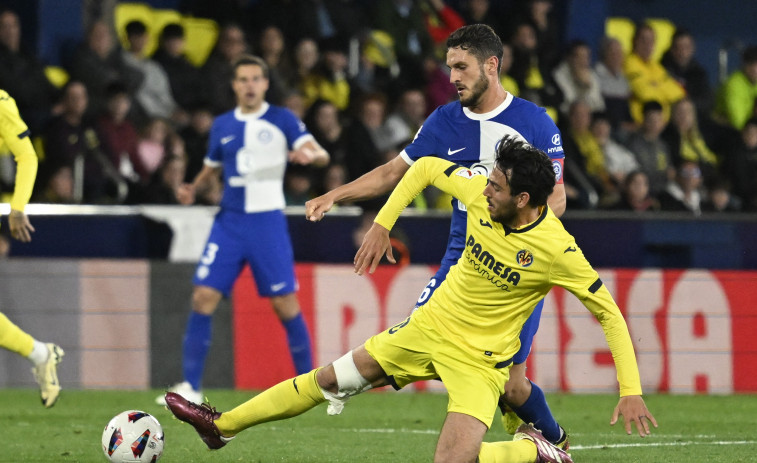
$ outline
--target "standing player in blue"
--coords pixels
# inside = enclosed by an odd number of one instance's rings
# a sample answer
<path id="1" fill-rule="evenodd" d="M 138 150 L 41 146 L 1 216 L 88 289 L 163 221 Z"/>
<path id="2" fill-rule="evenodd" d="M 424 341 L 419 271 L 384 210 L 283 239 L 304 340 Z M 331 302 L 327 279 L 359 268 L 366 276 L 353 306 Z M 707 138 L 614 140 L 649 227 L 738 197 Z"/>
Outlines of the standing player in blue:
<path id="1" fill-rule="evenodd" d="M 315 140 L 300 120 L 287 109 L 270 105 L 264 100 L 269 84 L 269 69 L 260 57 L 247 55 L 235 62 L 232 85 L 237 101 L 237 108 L 217 117 L 211 129 L 208 150 L 203 167 L 191 184 L 183 185 L 178 197 L 183 204 L 193 204 L 196 190 L 202 188 L 211 177 L 223 172 L 224 194 L 202 257 L 197 267 L 193 282 L 192 308 L 187 325 L 183 345 L 183 381 L 170 389 L 195 402 L 202 402 L 201 383 L 206 358 L 210 344 L 212 316 L 223 296 L 228 296 L 245 263 L 250 265 L 260 295 L 270 299 L 273 308 L 286 330 L 288 343 L 297 374 L 312 370 L 310 337 L 296 297 L 297 284 L 294 273 L 293 254 L 284 210 L 283 178 L 288 161 L 296 164 L 321 166 L 328 163 L 329 155 Z M 165 403 L 162 394 L 157 403 Z"/>
<path id="2" fill-rule="evenodd" d="M 450 80 L 458 90 L 459 101 L 439 107 L 426 120 L 413 141 L 396 158 L 351 182 L 306 203 L 306 219 L 317 222 L 336 202 L 362 200 L 385 194 L 397 185 L 404 174 L 415 161 L 425 156 L 439 157 L 469 168 L 473 171 L 487 176 L 492 172 L 497 143 L 506 134 L 525 141 L 550 155 L 556 177 L 556 185 L 548 200 L 549 207 L 558 218 L 564 212 L 566 202 L 562 174 L 564 156 L 560 132 L 543 108 L 506 92 L 498 78 L 503 49 L 500 39 L 490 27 L 482 24 L 463 26 L 451 34 L 447 41 L 446 63 L 450 70 Z M 561 447 L 567 447 L 567 435 L 553 417 L 542 390 L 526 377 L 526 362 L 539 322 L 543 305 L 541 300 L 523 327 L 520 336 L 521 348 L 515 356 L 501 405 L 505 427 L 512 434 L 522 420 L 535 426 L 551 442 Z M 437 273 L 433 276 L 416 303 L 416 307 L 423 304 L 446 277 L 450 267 L 456 263 L 465 246 L 466 216 L 465 206 L 453 198 L 453 212 L 447 249 Z"/>

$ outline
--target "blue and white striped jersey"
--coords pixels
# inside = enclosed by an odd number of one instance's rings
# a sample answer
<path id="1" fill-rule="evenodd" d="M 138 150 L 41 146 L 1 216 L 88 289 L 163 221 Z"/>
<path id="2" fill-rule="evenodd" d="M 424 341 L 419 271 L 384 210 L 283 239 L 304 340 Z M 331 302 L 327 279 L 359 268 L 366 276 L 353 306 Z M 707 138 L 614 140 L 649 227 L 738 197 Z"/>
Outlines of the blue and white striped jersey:
<path id="1" fill-rule="evenodd" d="M 313 138 L 302 121 L 286 108 L 270 105 L 264 102 L 260 110 L 254 113 L 242 114 L 238 108 L 216 117 L 210 132 L 208 152 L 204 161 L 206 165 L 223 168 L 224 190 L 220 208 L 249 213 L 283 209 L 286 205 L 283 190 L 283 179 L 286 168 L 289 151 L 297 149 L 304 143 Z"/>
<path id="2" fill-rule="evenodd" d="M 476 114 L 465 108 L 457 101 L 438 107 L 426 120 L 411 143 L 400 154 L 407 163 L 411 165 L 417 160 L 425 156 L 438 157 L 466 167 L 487 177 L 493 168 L 496 146 L 500 139 L 507 134 L 526 141 L 545 152 L 552 160 L 557 182 L 562 184 L 562 176 L 564 156 L 560 131 L 544 109 L 527 100 L 515 97 L 508 93 L 504 102 L 490 113 Z M 455 199 L 453 203 L 453 211 L 451 227 L 447 250 L 442 262 L 442 268 L 451 266 L 457 261 L 464 246 L 466 224 L 465 207 Z"/>

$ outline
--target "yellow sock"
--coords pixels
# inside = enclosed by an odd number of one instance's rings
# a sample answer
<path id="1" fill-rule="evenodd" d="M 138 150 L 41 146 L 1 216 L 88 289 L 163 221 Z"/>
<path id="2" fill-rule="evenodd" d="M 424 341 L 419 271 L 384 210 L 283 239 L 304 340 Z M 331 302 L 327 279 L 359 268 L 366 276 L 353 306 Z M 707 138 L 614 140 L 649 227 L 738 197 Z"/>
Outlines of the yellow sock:
<path id="1" fill-rule="evenodd" d="M 310 372 L 282 382 L 270 388 L 228 412 L 224 412 L 215 423 L 221 433 L 227 437 L 233 436 L 245 429 L 263 423 L 297 416 L 326 401 L 316 380 L 317 369 Z"/>
<path id="2" fill-rule="evenodd" d="M 3 313 L 0 313 L 0 346 L 25 357 L 28 357 L 32 352 L 34 344 L 34 338 L 22 330 L 8 319 Z"/>
<path id="3" fill-rule="evenodd" d="M 525 439 L 516 441 L 486 442 L 482 443 L 478 458 L 480 463 L 534 463 L 537 458 L 537 454 L 536 445 L 530 440 Z"/>

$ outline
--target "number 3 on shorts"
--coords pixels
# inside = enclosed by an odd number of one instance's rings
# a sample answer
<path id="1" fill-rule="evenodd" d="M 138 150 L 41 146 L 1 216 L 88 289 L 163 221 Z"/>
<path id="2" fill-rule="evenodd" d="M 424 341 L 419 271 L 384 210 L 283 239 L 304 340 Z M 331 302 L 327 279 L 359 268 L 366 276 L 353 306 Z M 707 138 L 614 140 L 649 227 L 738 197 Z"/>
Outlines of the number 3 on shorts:
<path id="1" fill-rule="evenodd" d="M 215 259 L 217 252 L 219 248 L 217 244 L 210 242 L 207 245 L 206 251 L 200 260 L 203 265 L 208 265 L 212 264 Z"/>

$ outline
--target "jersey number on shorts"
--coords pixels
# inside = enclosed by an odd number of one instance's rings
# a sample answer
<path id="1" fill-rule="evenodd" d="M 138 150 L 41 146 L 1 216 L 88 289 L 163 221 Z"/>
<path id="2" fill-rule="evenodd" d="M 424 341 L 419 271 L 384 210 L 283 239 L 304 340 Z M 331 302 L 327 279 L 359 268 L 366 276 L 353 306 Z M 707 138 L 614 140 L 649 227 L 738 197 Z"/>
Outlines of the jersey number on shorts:
<path id="1" fill-rule="evenodd" d="M 209 265 L 213 263 L 215 259 L 217 252 L 219 248 L 217 244 L 210 242 L 207 246 L 206 251 L 200 260 L 203 265 Z"/>

